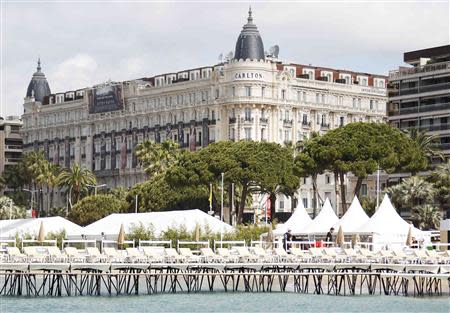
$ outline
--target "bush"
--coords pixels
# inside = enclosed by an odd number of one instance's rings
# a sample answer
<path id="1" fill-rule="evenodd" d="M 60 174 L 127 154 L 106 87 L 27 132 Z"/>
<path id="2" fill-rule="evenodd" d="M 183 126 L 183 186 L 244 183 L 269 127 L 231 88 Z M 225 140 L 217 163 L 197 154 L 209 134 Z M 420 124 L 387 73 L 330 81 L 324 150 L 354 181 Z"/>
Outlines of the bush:
<path id="1" fill-rule="evenodd" d="M 126 240 L 133 240 L 137 243 L 141 240 L 155 240 L 156 238 L 154 232 L 154 226 L 150 223 L 147 227 L 142 223 L 137 224 L 139 225 L 132 225 L 129 232 L 126 235 Z"/>
<path id="2" fill-rule="evenodd" d="M 0 219 L 9 219 L 10 217 L 13 219 L 25 218 L 26 216 L 26 211 L 24 207 L 17 206 L 11 198 L 5 196 L 1 196 L 3 197 L 0 197 Z"/>
<path id="3" fill-rule="evenodd" d="M 123 212 L 124 208 L 127 206 L 126 202 L 122 201 L 111 195 L 105 195 L 101 194 L 86 197 L 79 201 L 71 210 L 68 215 L 69 220 L 82 226 L 85 226 L 113 213 L 118 213 Z"/>
<path id="4" fill-rule="evenodd" d="M 57 241 L 57 245 L 58 247 L 62 247 L 62 240 L 66 238 L 66 232 L 64 229 L 58 232 L 49 232 L 45 237 L 45 239 L 52 240 L 56 239 Z"/>

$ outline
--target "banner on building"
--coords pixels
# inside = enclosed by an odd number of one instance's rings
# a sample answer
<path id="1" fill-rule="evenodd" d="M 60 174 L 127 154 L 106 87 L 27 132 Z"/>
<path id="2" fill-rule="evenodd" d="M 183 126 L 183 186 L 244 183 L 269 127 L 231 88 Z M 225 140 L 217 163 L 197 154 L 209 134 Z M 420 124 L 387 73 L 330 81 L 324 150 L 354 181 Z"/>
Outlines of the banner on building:
<path id="1" fill-rule="evenodd" d="M 107 85 L 103 86 L 95 87 L 89 91 L 89 113 L 91 114 L 122 110 L 124 106 L 123 91 L 122 84 L 117 84 L 115 85 Z"/>

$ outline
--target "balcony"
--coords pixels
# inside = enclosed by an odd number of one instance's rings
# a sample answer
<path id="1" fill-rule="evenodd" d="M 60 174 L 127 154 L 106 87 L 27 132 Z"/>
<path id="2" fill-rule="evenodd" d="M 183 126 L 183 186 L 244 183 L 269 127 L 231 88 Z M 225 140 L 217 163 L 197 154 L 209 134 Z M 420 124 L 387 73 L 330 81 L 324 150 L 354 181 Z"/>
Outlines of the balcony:
<path id="1" fill-rule="evenodd" d="M 311 122 L 309 121 L 310 122 L 306 121 L 302 121 L 302 127 L 305 128 L 310 128 L 311 126 Z"/>
<path id="2" fill-rule="evenodd" d="M 284 119 L 283 122 L 283 126 L 291 127 L 293 123 L 293 120 L 292 119 L 288 120 L 289 119 Z"/>
<path id="3" fill-rule="evenodd" d="M 253 123 L 254 119 L 255 118 L 249 117 L 245 117 L 240 120 L 244 123 Z"/>
<path id="4" fill-rule="evenodd" d="M 268 118 L 265 118 L 261 117 L 260 119 L 260 123 L 265 124 L 269 123 L 268 122 Z"/>
<path id="5" fill-rule="evenodd" d="M 399 70 L 390 71 L 389 74 L 389 78 L 390 80 L 394 79 L 398 79 L 403 77 L 420 73 L 424 73 L 445 70 L 450 69 L 450 62 L 441 62 L 439 63 L 429 64 L 422 66 L 410 68 L 403 68 Z"/>
<path id="6" fill-rule="evenodd" d="M 450 90 L 450 82 L 442 82 L 444 83 L 440 83 L 425 85 L 420 85 L 415 87 L 407 88 L 402 88 L 399 90 L 393 90 L 389 91 L 388 96 L 390 97 L 394 97 L 408 95 L 421 93 L 435 91 L 448 91 L 449 88 Z"/>
<path id="7" fill-rule="evenodd" d="M 401 108 L 398 110 L 393 110 L 389 112 L 389 116 L 393 116 L 406 114 L 410 114 L 426 112 L 450 109 L 450 103 L 437 103 L 433 104 L 423 104 L 419 106 L 409 107 L 405 108 Z"/>
<path id="8" fill-rule="evenodd" d="M 230 117 L 229 120 L 229 124 L 235 124 L 236 122 L 236 117 Z"/>
<path id="9" fill-rule="evenodd" d="M 321 128 L 325 129 L 329 129 L 330 128 L 330 124 L 328 123 L 322 123 L 320 124 Z"/>

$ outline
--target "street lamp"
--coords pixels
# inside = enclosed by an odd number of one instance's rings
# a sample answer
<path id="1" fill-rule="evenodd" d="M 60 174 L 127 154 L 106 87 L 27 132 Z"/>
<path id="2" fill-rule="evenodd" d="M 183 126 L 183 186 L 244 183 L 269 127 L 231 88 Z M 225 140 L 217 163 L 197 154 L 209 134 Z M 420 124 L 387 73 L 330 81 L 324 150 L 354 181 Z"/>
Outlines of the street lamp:
<path id="1" fill-rule="evenodd" d="M 30 193 L 30 210 L 32 213 L 34 198 L 34 194 L 35 192 L 39 192 L 41 190 L 35 189 L 32 190 L 24 188 L 22 190 Z"/>
<path id="2" fill-rule="evenodd" d="M 221 173 L 221 211 L 220 218 L 223 223 L 223 215 L 224 199 L 224 173 Z"/>
<path id="3" fill-rule="evenodd" d="M 106 187 L 108 186 L 106 184 L 94 185 L 87 184 L 88 187 L 90 187 L 94 188 L 94 194 L 97 195 L 97 188 L 101 188 Z"/>

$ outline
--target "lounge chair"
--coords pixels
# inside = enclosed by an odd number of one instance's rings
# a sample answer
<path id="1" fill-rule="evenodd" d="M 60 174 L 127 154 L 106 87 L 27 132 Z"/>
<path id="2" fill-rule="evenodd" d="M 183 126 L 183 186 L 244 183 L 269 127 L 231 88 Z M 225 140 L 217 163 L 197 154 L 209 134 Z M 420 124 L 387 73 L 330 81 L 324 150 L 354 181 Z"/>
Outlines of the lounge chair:
<path id="1" fill-rule="evenodd" d="M 108 257 L 106 255 L 102 255 L 97 247 L 87 247 L 86 249 L 87 257 L 87 261 L 95 263 L 96 262 L 104 262 L 108 261 Z"/>
<path id="2" fill-rule="evenodd" d="M 274 251 L 275 257 L 278 262 L 295 262 L 296 260 L 295 256 L 291 255 L 288 254 L 284 248 L 275 248 Z"/>
<path id="3" fill-rule="evenodd" d="M 224 260 L 222 257 L 214 253 L 212 249 L 210 248 L 200 248 L 200 250 L 201 256 L 204 262 L 223 262 Z"/>
<path id="4" fill-rule="evenodd" d="M 29 262 L 37 262 L 44 263 L 46 260 L 48 256 L 47 249 L 46 247 L 38 246 L 29 246 L 23 248 L 24 252 L 27 257 Z"/>
<path id="5" fill-rule="evenodd" d="M 166 248 L 165 251 L 165 261 L 171 263 L 181 262 L 185 260 L 185 257 L 180 255 L 174 248 Z"/>
<path id="6" fill-rule="evenodd" d="M 86 260 L 86 255 L 80 254 L 80 252 L 74 247 L 65 247 L 64 249 L 64 253 L 67 257 L 69 262 L 85 262 Z"/>
<path id="7" fill-rule="evenodd" d="M 240 259 L 239 258 L 237 255 L 233 255 L 229 249 L 227 248 L 217 248 L 217 254 L 221 257 L 227 262 L 236 262 Z"/>
<path id="8" fill-rule="evenodd" d="M 103 250 L 104 255 L 106 256 L 109 262 L 117 262 L 122 263 L 125 261 L 125 257 L 120 254 L 118 250 L 112 247 L 104 247 Z"/>
<path id="9" fill-rule="evenodd" d="M 179 248 L 179 252 L 180 256 L 184 258 L 185 261 L 190 262 L 200 262 L 201 260 L 201 256 L 195 255 L 193 254 L 191 249 L 189 248 Z"/>
<path id="10" fill-rule="evenodd" d="M 237 246 L 232 249 L 236 252 L 240 262 L 258 262 L 259 260 L 259 259 L 256 255 L 252 255 L 248 249 L 247 247 L 245 247 Z"/>
<path id="11" fill-rule="evenodd" d="M 21 253 L 19 249 L 16 247 L 6 247 L 7 256 L 8 256 L 7 260 L 10 262 L 25 262 L 27 261 L 27 257 L 26 255 Z"/>
<path id="12" fill-rule="evenodd" d="M 337 262 L 341 262 L 345 260 L 345 255 L 340 255 L 337 253 L 335 248 L 325 248 L 322 250 L 327 259 L 328 257 L 330 261 Z"/>
<path id="13" fill-rule="evenodd" d="M 414 255 L 417 259 L 418 263 L 428 263 L 429 259 L 430 260 L 428 256 L 425 251 L 426 250 L 419 249 L 415 249 L 413 250 Z"/>
<path id="14" fill-rule="evenodd" d="M 313 247 L 315 248 L 309 248 L 312 258 L 313 261 L 320 262 L 328 262 L 332 261 L 332 257 L 328 256 L 329 255 L 324 254 L 322 248 L 317 248 Z"/>
<path id="15" fill-rule="evenodd" d="M 258 259 L 258 261 L 265 262 L 273 262 L 275 257 L 275 256 L 268 252 L 269 251 L 264 249 L 260 246 L 254 246 L 256 247 L 252 247 L 251 250 L 253 253 Z"/>
<path id="16" fill-rule="evenodd" d="M 68 257 L 64 255 L 58 247 L 54 246 L 48 246 L 47 248 L 48 256 L 48 260 L 51 262 L 67 262 L 68 258 Z"/>
<path id="17" fill-rule="evenodd" d="M 296 261 L 305 262 L 309 262 L 311 258 L 311 254 L 307 250 L 303 250 L 299 248 L 291 248 L 290 251 L 292 256 L 298 260 Z"/>
<path id="18" fill-rule="evenodd" d="M 126 258 L 127 261 L 130 262 L 134 263 L 139 262 L 145 262 L 147 261 L 147 257 L 145 255 L 141 254 L 139 250 L 136 248 L 126 248 L 127 257 Z"/>
<path id="19" fill-rule="evenodd" d="M 148 262 L 152 263 L 153 262 L 159 263 L 164 261 L 165 257 L 165 247 L 144 246 L 140 248 L 143 250 L 144 254 L 146 257 Z"/>

